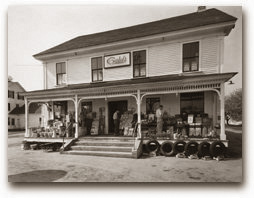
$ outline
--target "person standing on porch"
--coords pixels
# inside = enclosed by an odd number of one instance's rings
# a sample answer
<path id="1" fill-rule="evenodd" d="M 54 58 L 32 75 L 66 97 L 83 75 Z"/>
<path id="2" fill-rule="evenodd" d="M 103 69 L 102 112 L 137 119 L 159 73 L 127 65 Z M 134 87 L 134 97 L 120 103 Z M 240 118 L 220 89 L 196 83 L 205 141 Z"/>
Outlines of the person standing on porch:
<path id="1" fill-rule="evenodd" d="M 161 104 L 158 109 L 156 111 L 157 125 L 157 133 L 161 133 L 162 132 L 163 124 L 163 107 Z"/>
<path id="2" fill-rule="evenodd" d="M 119 115 L 119 110 L 116 110 L 114 114 L 113 114 L 114 128 L 114 135 L 119 135 L 119 126 L 120 122 Z"/>

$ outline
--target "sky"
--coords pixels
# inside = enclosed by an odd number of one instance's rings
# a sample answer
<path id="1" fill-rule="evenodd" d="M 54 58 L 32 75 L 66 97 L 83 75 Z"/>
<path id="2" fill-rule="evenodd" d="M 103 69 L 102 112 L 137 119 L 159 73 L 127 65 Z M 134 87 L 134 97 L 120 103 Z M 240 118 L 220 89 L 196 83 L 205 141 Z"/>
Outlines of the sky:
<path id="1" fill-rule="evenodd" d="M 20 82 L 27 91 L 43 89 L 43 74 L 42 63 L 33 58 L 33 55 L 71 39 L 83 35 L 105 31 L 153 21 L 189 13 L 197 11 L 197 6 L 178 6 L 152 5 L 148 6 L 142 5 L 89 5 L 29 5 L 9 6 L 8 13 L 8 75 L 12 76 L 14 81 Z M 235 28 L 231 32 L 225 39 L 224 60 L 224 65 L 223 72 L 239 72 L 232 80 L 234 84 L 230 86 L 227 82 L 225 88 L 226 95 L 237 89 L 242 87 L 242 11 L 241 7 L 207 6 L 207 9 L 212 8 L 216 8 L 225 12 L 238 18 Z"/>

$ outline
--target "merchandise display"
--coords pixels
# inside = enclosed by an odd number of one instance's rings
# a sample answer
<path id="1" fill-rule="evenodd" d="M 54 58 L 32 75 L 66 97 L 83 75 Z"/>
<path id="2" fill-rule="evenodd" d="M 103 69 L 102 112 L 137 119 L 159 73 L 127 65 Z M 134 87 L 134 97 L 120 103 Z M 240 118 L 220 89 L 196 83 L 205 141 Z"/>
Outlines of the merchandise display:
<path id="1" fill-rule="evenodd" d="M 157 133 L 156 129 L 157 123 L 156 124 L 156 119 L 154 120 L 151 119 L 152 116 L 149 113 L 149 116 L 144 116 L 148 118 L 146 120 L 142 120 L 142 132 L 145 138 L 146 137 L 153 137 L 171 139 L 175 139 L 198 138 L 214 138 L 218 137 L 219 131 L 219 127 L 215 128 L 215 130 L 212 130 L 212 119 L 208 117 L 208 114 L 196 114 L 198 115 L 192 114 L 178 114 L 174 116 L 169 116 L 166 112 L 163 116 L 163 129 L 162 133 Z"/>
<path id="2" fill-rule="evenodd" d="M 91 135 L 98 135 L 99 133 L 99 120 L 95 119 L 95 121 L 94 119 L 92 123 L 91 132 L 90 130 Z"/>

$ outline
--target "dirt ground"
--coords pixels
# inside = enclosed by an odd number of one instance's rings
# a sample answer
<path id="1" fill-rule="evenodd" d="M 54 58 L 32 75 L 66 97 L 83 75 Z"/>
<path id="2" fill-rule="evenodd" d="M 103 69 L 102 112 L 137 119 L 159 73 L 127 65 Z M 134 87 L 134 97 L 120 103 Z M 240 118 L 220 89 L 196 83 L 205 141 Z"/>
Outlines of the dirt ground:
<path id="1" fill-rule="evenodd" d="M 132 159 L 103 157 L 83 156 L 73 155 L 66 155 L 55 152 L 48 153 L 41 150 L 21 150 L 21 143 L 24 133 L 13 132 L 9 132 L 8 145 L 8 181 L 11 182 L 242 182 L 242 161 L 241 144 L 242 138 L 241 133 L 231 132 L 227 131 L 228 139 L 231 140 L 229 147 L 228 157 L 223 161 L 212 160 L 208 161 L 200 160 L 180 159 L 173 157 L 155 156 L 157 157 L 143 157 L 140 159 Z"/>

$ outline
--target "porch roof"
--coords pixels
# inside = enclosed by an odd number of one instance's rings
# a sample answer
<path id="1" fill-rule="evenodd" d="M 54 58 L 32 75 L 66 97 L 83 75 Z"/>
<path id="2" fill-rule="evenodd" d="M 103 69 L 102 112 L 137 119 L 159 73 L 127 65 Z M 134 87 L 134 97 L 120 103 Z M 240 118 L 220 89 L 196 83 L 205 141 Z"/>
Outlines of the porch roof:
<path id="1" fill-rule="evenodd" d="M 57 96 L 66 95 L 71 95 L 76 94 L 81 95 L 85 93 L 104 94 L 116 91 L 124 91 L 129 90 L 129 93 L 134 92 L 138 89 L 144 90 L 148 90 L 150 88 L 158 88 L 170 86 L 173 87 L 190 85 L 194 85 L 199 84 L 204 85 L 214 83 L 223 83 L 227 81 L 237 74 L 236 72 L 224 73 L 209 74 L 205 74 L 201 72 L 198 72 L 194 74 L 179 74 L 158 76 L 141 78 L 126 79 L 122 80 L 108 81 L 97 82 L 77 84 L 72 84 L 61 87 L 51 89 L 31 91 L 22 93 L 22 95 L 29 97 L 40 96 L 44 97 L 48 95 L 53 95 Z"/>

